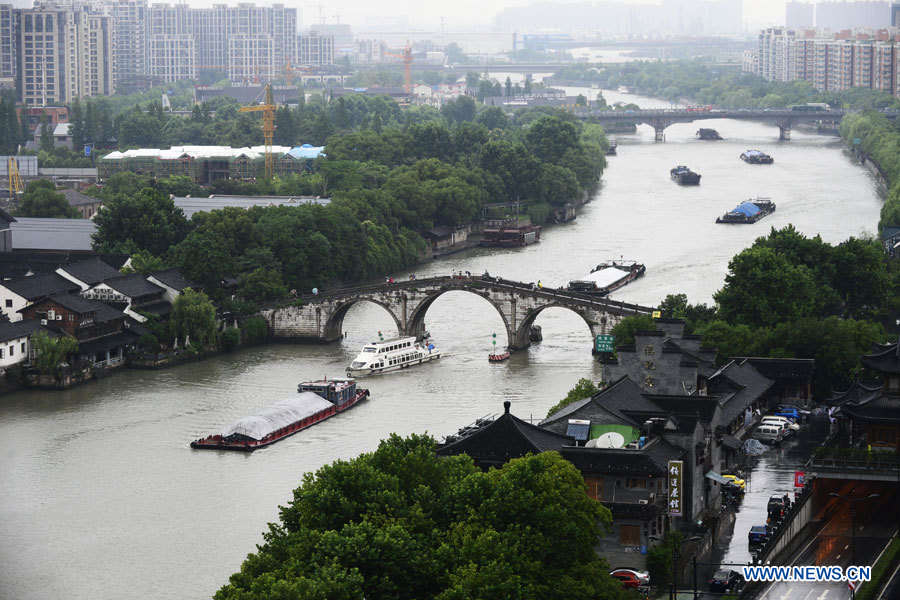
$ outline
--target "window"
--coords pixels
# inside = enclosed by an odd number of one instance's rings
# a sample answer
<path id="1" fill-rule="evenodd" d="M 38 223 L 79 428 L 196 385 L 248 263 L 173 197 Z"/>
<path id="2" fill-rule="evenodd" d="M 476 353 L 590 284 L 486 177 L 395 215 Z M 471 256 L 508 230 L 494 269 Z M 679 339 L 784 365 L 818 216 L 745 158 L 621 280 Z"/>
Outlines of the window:
<path id="1" fill-rule="evenodd" d="M 585 482 L 587 486 L 587 493 L 590 498 L 603 501 L 603 479 L 598 477 L 585 477 Z"/>
<path id="2" fill-rule="evenodd" d="M 646 479 L 642 478 L 626 478 L 625 485 L 626 489 L 646 489 Z"/>
<path id="3" fill-rule="evenodd" d="M 619 544 L 625 546 L 640 546 L 640 529 L 639 525 L 627 525 L 623 524 L 619 526 Z"/>
<path id="4" fill-rule="evenodd" d="M 14 356 L 14 345 L 10 345 L 9 348 L 9 355 L 10 357 Z"/>
<path id="5" fill-rule="evenodd" d="M 11 299 L 7 299 L 5 302 L 5 306 L 8 308 L 12 307 L 13 306 L 13 302 Z"/>
<path id="6" fill-rule="evenodd" d="M 0 348 L 0 359 L 5 358 L 5 350 L 2 348 Z"/>
<path id="7" fill-rule="evenodd" d="M 23 354 L 26 352 L 26 344 L 27 343 L 23 342 L 21 344 L 21 349 L 20 349 Z"/>

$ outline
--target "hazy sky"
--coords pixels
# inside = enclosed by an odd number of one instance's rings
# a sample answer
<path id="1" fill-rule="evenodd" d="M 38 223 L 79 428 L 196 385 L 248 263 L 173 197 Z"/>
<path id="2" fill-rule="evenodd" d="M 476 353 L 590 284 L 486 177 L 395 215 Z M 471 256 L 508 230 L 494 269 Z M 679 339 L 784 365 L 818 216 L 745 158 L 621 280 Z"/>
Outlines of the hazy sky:
<path id="1" fill-rule="evenodd" d="M 407 19 L 411 27 L 439 31 L 443 16 L 445 31 L 469 30 L 476 26 L 483 31 L 489 29 L 496 13 L 503 8 L 530 4 L 531 0 L 351 0 L 329 0 L 302 2 L 295 0 L 281 0 L 284 5 L 299 8 L 303 28 L 318 22 L 321 14 L 327 23 L 347 23 L 361 27 L 368 24 L 386 23 L 396 17 Z M 784 24 L 784 0 L 743 0 L 744 22 L 755 27 L 772 24 Z M 209 6 L 215 3 L 237 4 L 237 0 L 191 0 L 189 4 L 196 7 Z M 32 5 L 31 0 L 11 0 L 14 5 L 23 7 Z M 629 3 L 659 3 L 645 0 L 620 0 Z M 273 4 L 271 0 L 255 2 L 261 5 Z M 179 2 L 170 0 L 170 4 Z"/>

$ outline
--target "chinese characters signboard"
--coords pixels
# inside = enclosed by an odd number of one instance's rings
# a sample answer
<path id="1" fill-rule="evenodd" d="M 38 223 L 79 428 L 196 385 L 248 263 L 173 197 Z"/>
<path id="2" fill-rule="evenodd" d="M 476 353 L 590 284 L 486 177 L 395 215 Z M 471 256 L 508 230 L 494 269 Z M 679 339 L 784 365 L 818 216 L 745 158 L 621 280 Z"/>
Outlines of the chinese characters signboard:
<path id="1" fill-rule="evenodd" d="M 805 472 L 801 471 L 795 471 L 794 478 L 794 488 L 800 488 L 805 487 Z"/>
<path id="2" fill-rule="evenodd" d="M 668 461 L 668 492 L 668 511 L 670 516 L 682 516 L 682 508 L 683 488 L 682 483 L 683 461 Z"/>
<path id="3" fill-rule="evenodd" d="M 595 352 L 614 352 L 614 336 L 610 335 L 597 335 L 595 339 Z"/>

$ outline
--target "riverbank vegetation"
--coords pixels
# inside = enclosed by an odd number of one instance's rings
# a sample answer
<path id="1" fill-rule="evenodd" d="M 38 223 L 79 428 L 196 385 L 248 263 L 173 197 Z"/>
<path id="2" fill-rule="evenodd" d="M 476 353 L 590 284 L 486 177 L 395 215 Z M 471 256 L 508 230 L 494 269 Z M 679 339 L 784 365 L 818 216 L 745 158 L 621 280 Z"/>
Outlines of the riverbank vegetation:
<path id="1" fill-rule="evenodd" d="M 318 159 L 314 172 L 258 182 L 215 182 L 214 193 L 269 194 L 330 196 L 331 204 L 221 210 L 195 214 L 189 222 L 168 196 L 202 196 L 210 193 L 183 176 L 159 180 L 131 173 L 119 173 L 90 193 L 104 200 L 104 208 L 95 219 L 99 228 L 94 240 L 96 250 L 140 254 L 141 262 L 176 267 L 214 294 L 221 281 L 234 276 L 246 283 L 238 289 L 248 301 L 272 300 L 275 289 L 302 290 L 321 289 L 335 281 L 354 281 L 386 275 L 414 264 L 428 247 L 419 233 L 439 226 L 459 227 L 480 219 L 491 203 L 520 202 L 535 223 L 546 222 L 554 207 L 577 201 L 596 190 L 605 162 L 606 138 L 600 126 L 580 123 L 570 114 L 559 110 L 532 110 L 519 113 L 513 121 L 497 108 L 478 109 L 471 98 L 462 97 L 438 110 L 417 112 L 418 123 L 401 124 L 403 117 L 394 101 L 360 96 L 331 102 L 325 119 L 331 128 L 341 128 L 327 139 L 326 157 Z M 305 119 L 300 108 L 278 110 L 285 122 Z M 264 291 L 257 284 L 262 271 L 271 285 Z"/>
<path id="2" fill-rule="evenodd" d="M 882 114 L 872 111 L 848 115 L 841 121 L 840 132 L 846 143 L 862 155 L 875 162 L 881 175 L 885 178 L 889 191 L 880 215 L 879 232 L 886 226 L 900 226 L 900 133 L 895 122 L 890 121 Z"/>
<path id="3" fill-rule="evenodd" d="M 620 583 L 609 576 L 609 565 L 593 550 L 597 539 L 609 529 L 612 519 L 610 511 L 584 493 L 584 480 L 576 468 L 554 451 L 512 460 L 499 468 L 482 471 L 465 455 L 438 458 L 434 439 L 416 434 L 404 439 L 394 434 L 374 451 L 353 459 L 337 461 L 305 475 L 291 502 L 281 508 L 279 522 L 270 525 L 263 542 L 215 596 L 216 600 L 247 600 L 278 597 L 356 599 L 432 598 L 440 600 L 515 598 L 621 599 L 627 595 Z"/>
<path id="4" fill-rule="evenodd" d="M 899 310 L 896 277 L 886 265 L 881 245 L 876 240 L 851 238 L 838 245 L 827 244 L 817 236 L 810 239 L 789 226 L 760 238 L 730 261 L 724 285 L 714 296 L 716 306 L 690 305 L 685 294 L 669 295 L 659 307 L 664 316 L 685 319 L 686 333 L 701 334 L 705 346 L 719 349 L 720 363 L 736 356 L 764 356 L 784 358 L 814 358 L 816 362 L 813 385 L 816 396 L 827 397 L 834 389 L 844 389 L 860 372 L 860 355 L 870 352 L 872 343 L 887 341 L 882 323 Z M 654 329 L 645 317 L 630 317 L 612 329 L 620 346 L 636 329 Z"/>

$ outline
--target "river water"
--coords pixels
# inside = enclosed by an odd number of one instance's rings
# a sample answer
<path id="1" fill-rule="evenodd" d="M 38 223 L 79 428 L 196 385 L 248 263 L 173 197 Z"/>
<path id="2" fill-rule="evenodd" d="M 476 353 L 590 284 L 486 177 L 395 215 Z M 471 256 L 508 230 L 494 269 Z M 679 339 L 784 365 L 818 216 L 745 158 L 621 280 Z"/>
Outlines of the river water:
<path id="1" fill-rule="evenodd" d="M 376 306 L 354 306 L 345 320 L 346 339 L 328 346 L 278 345 L 255 348 L 158 372 L 125 371 L 98 382 L 64 392 L 23 392 L 0 398 L 0 565 L 0 596 L 20 599 L 69 598 L 206 598 L 222 585 L 255 545 L 305 473 L 338 458 L 349 458 L 372 449 L 391 432 L 449 434 L 480 417 L 502 411 L 502 402 L 510 399 L 516 416 L 540 418 L 582 377 L 600 379 L 600 368 L 591 360 L 588 325 L 564 309 L 550 309 L 538 318 L 545 340 L 497 365 L 486 362 L 493 332 L 502 340 L 502 320 L 482 298 L 454 291 L 434 302 L 425 324 L 446 356 L 436 363 L 364 381 L 372 398 L 347 413 L 252 455 L 191 451 L 189 442 L 294 392 L 298 381 L 341 374 L 358 349 L 381 332 L 392 334 L 390 317 Z M 838 139 L 795 131 L 791 142 L 778 142 L 775 126 L 722 120 L 701 124 L 718 129 L 726 141 L 701 143 L 692 137 L 699 124 L 674 125 L 666 131 L 666 143 L 655 143 L 649 126 L 632 135 L 616 135 L 619 156 L 610 157 L 601 190 L 572 223 L 544 229 L 541 243 L 512 251 L 472 250 L 415 268 L 419 276 L 466 270 L 558 286 L 589 271 L 598 261 L 621 256 L 646 263 L 647 276 L 614 294 L 616 299 L 654 305 L 668 293 L 686 292 L 692 302 L 708 302 L 722 284 L 729 258 L 773 227 L 793 223 L 802 232 L 833 242 L 874 230 L 881 201 L 875 180 L 843 151 Z M 715 218 L 747 197 L 769 196 L 779 205 L 776 213 L 753 226 L 714 225 Z M 684 163 L 703 175 L 700 187 L 680 187 L 669 181 L 669 168 Z M 737 158 L 748 147 L 774 155 L 774 166 L 748 166 Z M 662 102 L 605 92 L 608 101 L 629 100 L 649 108 Z"/>

